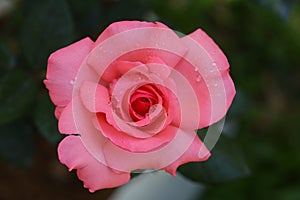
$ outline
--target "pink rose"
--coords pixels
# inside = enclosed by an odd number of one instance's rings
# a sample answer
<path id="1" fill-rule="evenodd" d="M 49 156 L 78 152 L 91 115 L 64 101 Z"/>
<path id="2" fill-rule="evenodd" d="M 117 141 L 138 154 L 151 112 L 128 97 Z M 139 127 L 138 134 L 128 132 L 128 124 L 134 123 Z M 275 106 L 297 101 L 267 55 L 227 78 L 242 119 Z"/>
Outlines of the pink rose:
<path id="1" fill-rule="evenodd" d="M 225 116 L 235 94 L 235 88 L 229 73 L 229 65 L 225 56 L 212 39 L 199 29 L 187 36 L 179 38 L 171 29 L 159 22 L 155 23 L 132 21 L 113 22 L 98 38 L 95 42 L 88 38 L 83 39 L 51 54 L 48 61 L 47 76 L 44 82 L 56 107 L 55 115 L 59 121 L 59 131 L 67 135 L 59 145 L 58 150 L 59 159 L 64 164 L 68 166 L 69 170 L 76 169 L 78 177 L 84 182 L 84 186 L 92 192 L 99 189 L 115 187 L 128 182 L 132 171 L 146 169 L 164 170 L 175 176 L 177 167 L 187 162 L 204 161 L 209 158 L 210 152 L 197 136 L 195 130 L 211 125 Z"/>

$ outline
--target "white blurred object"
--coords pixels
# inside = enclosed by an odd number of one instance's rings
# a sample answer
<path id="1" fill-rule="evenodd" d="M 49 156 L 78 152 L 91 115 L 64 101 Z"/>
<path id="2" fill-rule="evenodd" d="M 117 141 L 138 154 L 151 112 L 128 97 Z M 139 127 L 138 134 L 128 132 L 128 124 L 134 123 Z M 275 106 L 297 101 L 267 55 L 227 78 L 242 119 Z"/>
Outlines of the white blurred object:
<path id="1" fill-rule="evenodd" d="M 17 0 L 0 0 L 0 18 L 1 18 L 6 15 L 10 13 L 12 10 Z"/>
<path id="2" fill-rule="evenodd" d="M 109 200 L 165 200 L 169 199 L 176 200 L 191 200 L 196 198 L 194 197 L 200 196 L 203 192 L 205 188 L 199 184 L 190 181 L 178 173 L 176 177 L 172 176 L 162 171 L 155 172 L 142 174 L 137 177 L 133 178 L 129 183 L 121 187 L 115 191 Z"/>

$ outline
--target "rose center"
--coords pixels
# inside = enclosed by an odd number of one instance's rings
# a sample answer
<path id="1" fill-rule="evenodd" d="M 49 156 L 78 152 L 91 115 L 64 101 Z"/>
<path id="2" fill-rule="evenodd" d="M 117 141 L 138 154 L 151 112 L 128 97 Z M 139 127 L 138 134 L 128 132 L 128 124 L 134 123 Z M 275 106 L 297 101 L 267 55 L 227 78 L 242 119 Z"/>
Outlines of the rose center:
<path id="1" fill-rule="evenodd" d="M 146 97 L 140 97 L 133 101 L 131 105 L 134 111 L 140 115 L 142 116 L 146 116 L 144 115 L 149 112 L 149 107 L 150 109 L 151 104 L 150 100 Z"/>
<path id="2" fill-rule="evenodd" d="M 131 95 L 130 100 L 130 105 L 129 109 L 130 115 L 133 120 L 133 121 L 137 121 L 141 120 L 145 118 L 149 112 L 152 106 L 159 103 L 157 92 L 155 92 L 155 88 L 152 87 L 154 86 L 148 85 L 144 85 L 139 88 Z"/>

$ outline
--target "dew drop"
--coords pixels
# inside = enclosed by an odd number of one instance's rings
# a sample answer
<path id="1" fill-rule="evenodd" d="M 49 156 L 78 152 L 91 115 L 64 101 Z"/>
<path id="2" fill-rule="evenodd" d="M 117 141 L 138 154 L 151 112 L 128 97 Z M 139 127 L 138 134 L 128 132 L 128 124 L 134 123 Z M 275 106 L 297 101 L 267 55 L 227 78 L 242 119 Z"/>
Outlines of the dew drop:
<path id="1" fill-rule="evenodd" d="M 216 87 L 219 85 L 216 83 L 213 85 Z"/>
<path id="2" fill-rule="evenodd" d="M 74 80 L 70 80 L 70 84 L 73 85 L 74 85 Z"/>
<path id="3" fill-rule="evenodd" d="M 198 70 L 197 66 L 196 68 L 195 66 L 194 71 L 197 72 Z"/>
<path id="4" fill-rule="evenodd" d="M 202 78 L 201 77 L 199 74 L 196 79 L 196 82 L 200 82 Z"/>
<path id="5" fill-rule="evenodd" d="M 217 66 L 217 65 L 214 61 L 212 64 L 213 66 Z"/>

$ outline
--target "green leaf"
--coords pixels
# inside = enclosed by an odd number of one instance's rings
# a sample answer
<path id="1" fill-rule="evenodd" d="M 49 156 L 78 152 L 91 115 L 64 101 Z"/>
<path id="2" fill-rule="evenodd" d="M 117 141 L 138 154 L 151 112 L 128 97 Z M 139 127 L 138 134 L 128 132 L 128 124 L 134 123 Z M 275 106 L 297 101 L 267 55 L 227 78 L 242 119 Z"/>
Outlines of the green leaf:
<path id="1" fill-rule="evenodd" d="M 29 0 L 25 2 L 24 11 L 25 17 L 22 29 L 21 38 L 21 43 L 23 51 L 28 62 L 32 69 L 45 69 L 47 61 L 48 56 L 54 51 L 68 44 L 72 41 L 73 35 L 73 30 L 72 19 L 67 5 L 65 0 Z"/>
<path id="2" fill-rule="evenodd" d="M 0 159 L 11 163 L 18 166 L 25 167 L 30 167 L 33 162 L 35 151 L 35 147 L 33 129 L 29 124 L 22 122 L 13 123 L 7 124 L 3 126 L 0 126 L 1 131 L 0 136 Z"/>
<path id="3" fill-rule="evenodd" d="M 37 107 L 36 108 L 34 116 L 34 121 L 38 129 L 40 134 L 48 141 L 55 144 L 59 142 L 63 137 L 58 131 L 58 124 L 56 118 L 54 117 L 54 113 L 55 107 L 51 101 L 50 100 L 49 96 L 45 93 L 38 97 Z"/>
<path id="4" fill-rule="evenodd" d="M 7 123 L 16 119 L 23 115 L 31 106 L 30 106 L 34 99 L 36 91 L 36 85 L 34 80 L 24 72 L 20 70 L 13 70 L 3 74 L 0 78 L 0 124 Z"/>
<path id="5" fill-rule="evenodd" d="M 226 182 L 249 175 L 250 172 L 248 167 L 244 160 L 239 148 L 234 142 L 234 140 L 226 137 L 222 134 L 218 142 L 215 146 L 211 152 L 211 157 L 207 161 L 201 162 L 189 163 L 180 167 L 179 170 L 183 175 L 195 181 L 211 185 L 214 185 Z"/>

